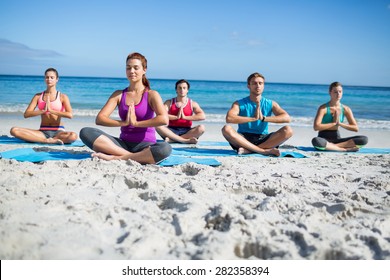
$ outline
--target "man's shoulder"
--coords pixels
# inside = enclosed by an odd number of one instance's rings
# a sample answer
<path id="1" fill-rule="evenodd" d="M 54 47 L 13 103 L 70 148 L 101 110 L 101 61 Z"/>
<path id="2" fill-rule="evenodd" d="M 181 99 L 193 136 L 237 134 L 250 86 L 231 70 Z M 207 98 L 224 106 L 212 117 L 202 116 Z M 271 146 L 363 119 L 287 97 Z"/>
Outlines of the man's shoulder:
<path id="1" fill-rule="evenodd" d="M 270 99 L 265 97 L 262 97 L 262 101 L 263 100 L 266 102 L 272 102 L 274 101 Z"/>
<path id="2" fill-rule="evenodd" d="M 247 97 L 244 97 L 235 101 L 238 103 L 248 103 L 246 102 L 250 101 L 250 96 L 245 96 Z"/>

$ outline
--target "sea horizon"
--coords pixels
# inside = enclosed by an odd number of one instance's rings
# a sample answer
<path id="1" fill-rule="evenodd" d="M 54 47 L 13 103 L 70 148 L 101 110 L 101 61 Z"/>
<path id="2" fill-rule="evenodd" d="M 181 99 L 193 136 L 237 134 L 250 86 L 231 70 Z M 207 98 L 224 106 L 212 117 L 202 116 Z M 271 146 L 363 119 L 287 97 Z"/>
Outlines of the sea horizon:
<path id="1" fill-rule="evenodd" d="M 308 127 L 312 125 L 318 106 L 329 101 L 328 85 L 321 84 L 284 83 L 266 82 L 263 96 L 275 101 L 292 116 L 292 125 Z M 87 117 L 95 117 L 109 97 L 116 90 L 128 87 L 128 81 L 126 77 L 95 77 L 61 76 L 57 86 L 58 90 L 65 93 L 69 96 L 73 110 L 74 116 Z M 344 85 L 344 94 L 342 102 L 351 107 L 360 127 L 390 130 L 390 110 L 385 110 L 390 107 L 390 87 L 368 86 L 356 86 Z M 225 116 L 233 102 L 249 95 L 245 81 L 228 81 L 194 80 L 188 79 L 190 86 L 189 97 L 198 102 L 205 112 L 207 117 L 205 122 L 212 123 L 225 123 Z M 0 115 L 9 116 L 23 114 L 34 94 L 44 91 L 46 86 L 42 75 L 26 75 L 0 74 Z M 167 100 L 176 96 L 175 87 L 176 79 L 148 78 L 151 83 L 151 87 L 159 92 L 163 100 Z"/>
<path id="2" fill-rule="evenodd" d="M 183 79 L 194 82 L 213 82 L 236 83 L 246 83 L 246 79 L 244 80 L 229 80 L 207 79 L 194 79 L 182 77 L 176 79 L 174 78 L 155 78 L 147 76 L 148 80 L 163 81 L 161 80 L 172 81 L 177 81 Z M 75 78 L 98 79 L 122 79 L 127 80 L 127 78 L 122 76 L 123 77 L 105 76 L 88 76 L 66 75 L 58 75 L 62 78 Z M 306 82 L 308 83 L 300 82 L 291 82 L 269 81 L 266 80 L 265 84 L 274 84 L 297 85 L 302 85 L 325 86 L 329 86 L 329 84 L 323 83 L 314 83 Z M 344 85 L 342 86 L 355 87 L 368 87 L 377 88 L 390 89 L 390 85 L 386 86 L 380 85 L 369 85 L 361 84 L 363 85 L 348 84 L 344 84 L 343 82 L 336 80 Z M 41 77 L 43 80 L 44 76 L 43 75 L 25 74 L 0 74 L 0 76 L 9 76 L 32 77 Z"/>

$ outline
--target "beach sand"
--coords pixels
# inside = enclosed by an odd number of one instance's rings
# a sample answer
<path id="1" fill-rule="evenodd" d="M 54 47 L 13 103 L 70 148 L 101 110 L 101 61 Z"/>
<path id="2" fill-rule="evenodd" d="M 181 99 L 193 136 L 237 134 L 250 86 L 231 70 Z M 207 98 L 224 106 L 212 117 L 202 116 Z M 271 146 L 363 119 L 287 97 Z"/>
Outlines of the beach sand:
<path id="1" fill-rule="evenodd" d="M 49 161 L 41 164 L 25 163 L 4 159 L 0 160 L 0 259 L 156 259 L 163 260 L 182 259 L 328 259 L 390 259 L 390 154 L 335 153 L 301 152 L 309 157 L 302 159 L 288 158 L 218 157 L 222 165 L 214 167 L 189 163 L 172 167 L 144 166 L 132 161 L 103 161 L 95 159 L 76 161 Z M 285 145 L 310 146 L 310 141 L 316 134 L 311 128 L 293 127 L 295 134 Z M 358 132 L 369 137 L 368 147 L 389 148 L 390 131 L 367 131 Z M 0 135 L 9 135 L 10 124 L 35 128 L 38 121 L 5 116 L 0 125 Z M 220 131 L 222 125 L 205 123 L 207 131 L 201 141 L 224 141 Z M 94 126 L 92 118 L 77 118 L 67 121 L 67 129 L 76 131 L 85 126 Z M 0 145 L 0 152 L 21 147 L 25 145 Z M 90 151 L 85 148 L 62 147 L 71 152 Z M 118 128 L 102 129 L 117 136 Z"/>

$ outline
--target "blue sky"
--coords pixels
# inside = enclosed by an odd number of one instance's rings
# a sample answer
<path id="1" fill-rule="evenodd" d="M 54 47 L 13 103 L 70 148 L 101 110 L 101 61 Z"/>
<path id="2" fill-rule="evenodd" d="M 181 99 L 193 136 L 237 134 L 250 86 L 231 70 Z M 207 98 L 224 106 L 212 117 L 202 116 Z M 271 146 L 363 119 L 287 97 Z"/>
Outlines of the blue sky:
<path id="1" fill-rule="evenodd" d="M 278 0 L 216 0 L 178 1 L 174 0 L 156 1 L 150 0 L 134 1 L 130 0 L 88 1 L 81 0 L 53 1 L 42 0 L 30 1 L 0 0 L 0 74 L 42 75 L 47 67 L 56 67 L 62 76 L 82 76 L 125 77 L 125 60 L 128 53 L 138 51 L 148 58 L 148 77 L 153 78 L 243 81 L 253 72 L 262 72 L 268 82 L 328 84 L 336 80 L 349 85 L 390 86 L 390 0 L 332 1 L 298 0 L 294 1 Z"/>

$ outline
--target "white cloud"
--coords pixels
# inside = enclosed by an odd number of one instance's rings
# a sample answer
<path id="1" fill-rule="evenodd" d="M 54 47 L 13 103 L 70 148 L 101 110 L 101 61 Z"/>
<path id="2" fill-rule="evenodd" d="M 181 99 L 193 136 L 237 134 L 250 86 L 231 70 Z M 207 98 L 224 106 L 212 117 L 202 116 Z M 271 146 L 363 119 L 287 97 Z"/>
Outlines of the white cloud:
<path id="1" fill-rule="evenodd" d="M 22 59 L 34 59 L 49 58 L 62 57 L 63 55 L 57 52 L 52 50 L 48 50 L 34 49 L 27 46 L 23 44 L 14 42 L 4 39 L 0 38 L 0 58 L 7 59 L 17 58 Z"/>

